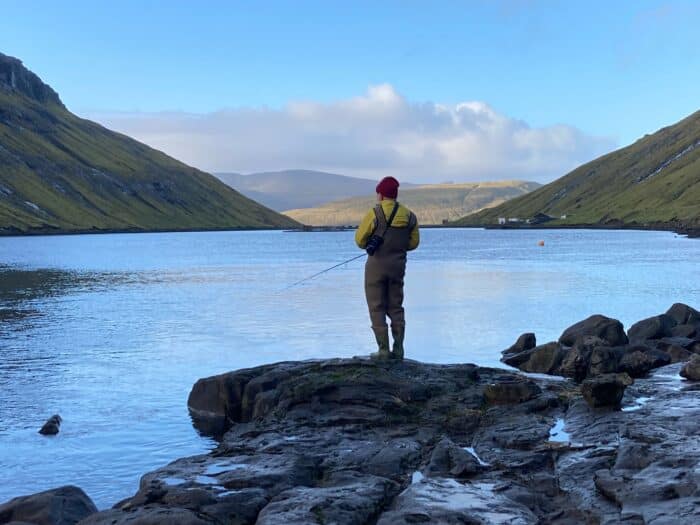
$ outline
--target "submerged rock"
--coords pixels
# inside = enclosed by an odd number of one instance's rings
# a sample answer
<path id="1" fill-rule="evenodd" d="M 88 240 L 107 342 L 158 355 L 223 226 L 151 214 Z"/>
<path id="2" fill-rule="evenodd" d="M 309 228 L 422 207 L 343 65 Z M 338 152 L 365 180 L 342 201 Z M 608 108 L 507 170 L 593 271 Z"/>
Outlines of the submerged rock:
<path id="1" fill-rule="evenodd" d="M 62 419 L 59 414 L 55 414 L 48 419 L 41 428 L 38 432 L 43 435 L 55 435 L 59 433 L 61 423 Z"/>

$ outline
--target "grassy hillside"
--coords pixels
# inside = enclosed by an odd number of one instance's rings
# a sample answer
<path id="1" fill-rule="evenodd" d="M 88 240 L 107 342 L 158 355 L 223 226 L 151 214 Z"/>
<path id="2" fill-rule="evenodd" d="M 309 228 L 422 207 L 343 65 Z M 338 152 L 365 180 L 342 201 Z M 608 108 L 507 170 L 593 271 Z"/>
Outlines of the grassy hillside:
<path id="1" fill-rule="evenodd" d="M 501 181 L 497 182 L 427 185 L 399 191 L 399 201 L 405 204 L 415 212 L 421 224 L 442 224 L 444 220 L 454 220 L 470 212 L 499 204 L 538 188 L 539 184 L 533 182 L 513 181 Z M 372 188 L 370 196 L 342 200 L 325 204 L 316 208 L 289 210 L 285 214 L 302 223 L 312 225 L 357 225 L 364 214 L 374 205 L 375 199 Z"/>
<path id="2" fill-rule="evenodd" d="M 566 219 L 560 219 L 546 224 L 557 225 L 655 225 L 666 224 L 672 227 L 696 228 L 700 226 L 700 110 L 679 122 L 640 139 L 630 146 L 620 149 L 581 166 L 563 177 L 529 194 L 494 208 L 468 216 L 456 223 L 460 225 L 488 225 L 497 223 L 498 217 L 529 218 L 540 212 L 556 217 L 566 215 Z"/>
<path id="3" fill-rule="evenodd" d="M 247 175 L 232 173 L 219 173 L 215 175 L 228 185 L 247 196 L 277 211 L 313 207 L 329 202 L 357 196 L 373 194 L 378 181 L 310 170 L 286 170 L 276 172 L 264 172 Z M 402 182 L 401 188 L 411 188 L 417 185 Z"/>
<path id="4" fill-rule="evenodd" d="M 190 167 L 130 138 L 73 115 L 64 107 L 56 93 L 16 59 L 0 54 L 0 233 L 108 230 L 167 230 L 284 227 L 295 225 L 293 221 L 270 210 L 239 194 L 212 176 Z"/>

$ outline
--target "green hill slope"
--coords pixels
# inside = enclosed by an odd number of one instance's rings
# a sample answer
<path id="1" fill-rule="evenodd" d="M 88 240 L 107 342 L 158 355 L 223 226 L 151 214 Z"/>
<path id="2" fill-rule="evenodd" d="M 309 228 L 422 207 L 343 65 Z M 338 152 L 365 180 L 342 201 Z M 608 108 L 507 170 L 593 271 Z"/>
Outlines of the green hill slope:
<path id="1" fill-rule="evenodd" d="M 444 220 L 454 220 L 473 211 L 496 205 L 540 187 L 538 183 L 518 181 L 500 181 L 498 182 L 426 185 L 399 191 L 399 201 L 405 204 L 415 212 L 421 224 L 442 224 Z M 366 197 L 352 198 L 328 203 L 318 207 L 285 211 L 285 214 L 302 223 L 316 226 L 337 225 L 357 225 L 364 214 L 374 205 L 375 197 L 371 195 Z"/>
<path id="2" fill-rule="evenodd" d="M 27 233 L 61 231 L 212 229 L 286 227 L 294 225 L 293 221 L 268 209 L 241 195 L 212 176 L 190 167 L 130 138 L 73 115 L 64 107 L 56 93 L 16 59 L 0 54 L 0 233 Z"/>
<path id="3" fill-rule="evenodd" d="M 233 173 L 215 173 L 217 177 L 233 188 L 247 196 L 277 211 L 315 207 L 332 201 L 373 194 L 378 181 L 310 170 L 286 170 L 275 172 L 264 172 L 245 175 Z M 415 184 L 401 183 L 401 188 L 417 187 Z"/>
<path id="4" fill-rule="evenodd" d="M 541 213 L 559 218 L 550 225 L 591 225 L 666 226 L 670 228 L 698 228 L 700 224 L 700 110 L 678 123 L 646 136 L 627 147 L 620 149 L 581 166 L 563 177 L 529 194 L 494 208 L 468 216 L 455 223 L 459 225 L 491 225 L 496 223 L 499 217 L 527 219 Z"/>

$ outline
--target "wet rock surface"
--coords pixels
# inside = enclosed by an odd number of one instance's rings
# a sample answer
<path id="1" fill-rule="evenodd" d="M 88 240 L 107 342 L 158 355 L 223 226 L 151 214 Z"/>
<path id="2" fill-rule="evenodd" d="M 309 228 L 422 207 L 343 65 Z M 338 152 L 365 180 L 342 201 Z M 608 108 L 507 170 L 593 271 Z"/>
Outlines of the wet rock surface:
<path id="1" fill-rule="evenodd" d="M 196 427 L 202 432 L 216 435 L 220 445 L 209 454 L 180 459 L 143 476 L 137 494 L 116 504 L 112 509 L 87 516 L 80 524 L 171 524 L 409 524 L 422 523 L 527 524 L 700 523 L 700 384 L 680 377 L 684 362 L 672 363 L 668 349 L 679 348 L 692 356 L 697 341 L 671 336 L 622 344 L 617 322 L 600 316 L 575 328 L 571 347 L 559 342 L 538 346 L 528 333 L 505 356 L 528 354 L 519 363 L 539 363 L 553 374 L 565 370 L 567 378 L 539 376 L 470 365 L 437 365 L 414 362 L 376 362 L 361 358 L 279 363 L 202 379 L 193 388 L 188 403 Z M 694 320 L 694 311 L 675 306 L 666 315 L 685 324 Z M 620 368 L 645 371 L 632 381 Z M 0 524 L 16 518 L 0 513 Z"/>
<path id="2" fill-rule="evenodd" d="M 198 412 L 219 419 L 217 410 L 207 410 L 199 389 L 217 394 L 211 398 L 212 406 L 227 406 L 227 429 L 217 449 L 210 454 L 180 459 L 143 477 L 137 495 L 83 521 L 90 524 L 157 523 L 165 516 L 168 523 L 286 523 L 399 524 L 422 523 L 697 523 L 700 518 L 700 450 L 696 437 L 700 427 L 697 386 L 678 375 L 682 363 L 659 368 L 647 378 L 639 379 L 625 390 L 620 409 L 590 407 L 571 380 L 526 378 L 519 374 L 467 365 L 440 366 L 414 362 L 380 363 L 359 359 L 279 364 L 201 380 L 191 393 Z M 486 393 L 496 385 L 503 385 L 508 403 L 489 401 Z M 219 390 L 211 385 L 236 385 L 232 391 Z"/>

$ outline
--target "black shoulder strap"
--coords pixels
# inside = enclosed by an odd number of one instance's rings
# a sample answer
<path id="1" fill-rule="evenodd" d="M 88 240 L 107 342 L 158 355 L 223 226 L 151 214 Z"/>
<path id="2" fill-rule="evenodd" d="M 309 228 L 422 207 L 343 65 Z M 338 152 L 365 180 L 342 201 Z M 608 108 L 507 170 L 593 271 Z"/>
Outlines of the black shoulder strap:
<path id="1" fill-rule="evenodd" d="M 375 234 L 383 238 L 388 229 L 391 225 L 393 221 L 400 205 L 396 202 L 393 209 L 388 221 L 387 220 L 382 207 L 381 204 L 377 204 L 374 209 L 375 216 L 377 221 L 377 226 L 375 229 Z"/>
<path id="2" fill-rule="evenodd" d="M 387 223 L 387 228 L 390 227 L 397 212 L 399 207 L 399 203 L 397 202 L 395 202 L 394 207 L 391 214 L 389 219 Z"/>

